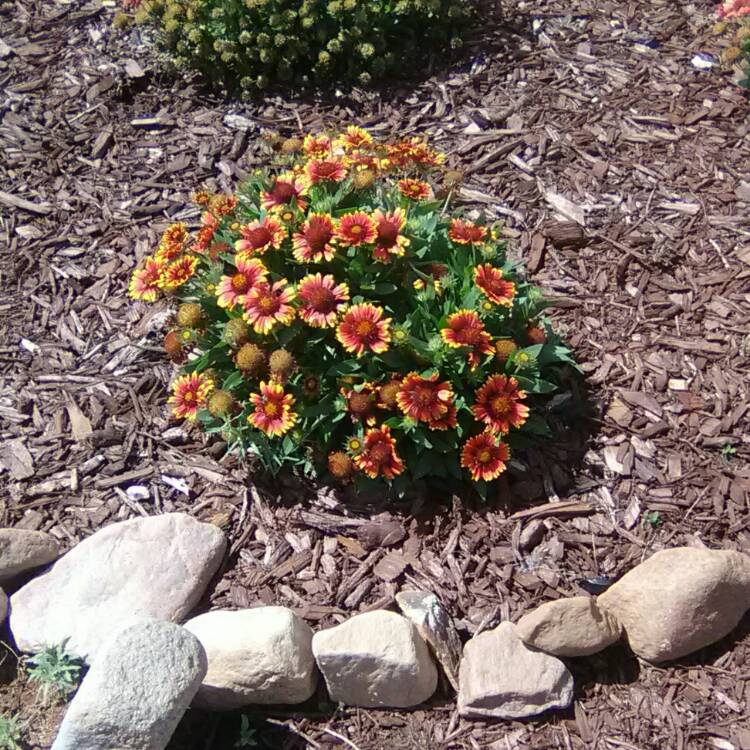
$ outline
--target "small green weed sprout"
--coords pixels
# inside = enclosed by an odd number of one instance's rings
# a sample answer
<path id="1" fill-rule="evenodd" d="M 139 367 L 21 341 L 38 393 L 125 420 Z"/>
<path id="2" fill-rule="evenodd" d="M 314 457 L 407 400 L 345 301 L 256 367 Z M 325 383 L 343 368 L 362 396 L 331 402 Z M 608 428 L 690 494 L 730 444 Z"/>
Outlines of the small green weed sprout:
<path id="1" fill-rule="evenodd" d="M 256 730 L 250 726 L 250 722 L 244 714 L 241 718 L 240 734 L 234 746 L 236 748 L 240 748 L 257 747 Z"/>
<path id="2" fill-rule="evenodd" d="M 38 694 L 45 703 L 49 700 L 51 694 L 55 693 L 61 697 L 65 697 L 75 689 L 80 681 L 83 664 L 81 660 L 71 655 L 65 651 L 66 642 L 47 649 L 27 659 L 26 663 L 29 681 L 38 683 Z"/>
<path id="3" fill-rule="evenodd" d="M 0 750 L 21 750 L 21 725 L 17 718 L 10 716 L 0 715 Z"/>

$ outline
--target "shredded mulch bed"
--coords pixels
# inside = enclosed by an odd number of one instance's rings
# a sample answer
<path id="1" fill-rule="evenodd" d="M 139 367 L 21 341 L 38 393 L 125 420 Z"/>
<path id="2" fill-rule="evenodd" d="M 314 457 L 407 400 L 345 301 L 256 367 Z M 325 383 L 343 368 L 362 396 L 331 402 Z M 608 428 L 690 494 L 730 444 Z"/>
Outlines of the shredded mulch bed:
<path id="1" fill-rule="evenodd" d="M 0 2 L 1 143 L 0 183 L 0 441 L 1 524 L 49 531 L 71 546 L 106 523 L 176 509 L 223 527 L 232 552 L 204 607 L 245 607 L 264 602 L 290 606 L 316 628 L 330 626 L 358 612 L 392 606 L 398 587 L 410 583 L 436 591 L 466 638 L 550 599 L 581 593 L 597 577 L 616 578 L 662 546 L 705 545 L 750 551 L 748 411 L 750 348 L 750 154 L 747 99 L 718 67 L 702 72 L 690 63 L 696 52 L 717 53 L 712 2 L 519 0 L 489 17 L 462 61 L 387 91 L 274 96 L 253 104 L 228 102 L 202 91 L 198 81 L 170 73 L 143 30 L 113 31 L 113 9 L 82 1 Z M 558 419 L 558 439 L 522 457 L 485 506 L 461 497 L 442 503 L 422 493 L 397 507 L 359 500 L 290 480 L 264 481 L 199 433 L 168 419 L 165 388 L 171 371 L 160 349 L 168 308 L 134 305 L 126 296 L 127 277 L 170 220 L 199 221 L 189 193 L 201 185 L 228 190 L 260 164 L 263 133 L 289 134 L 358 122 L 380 133 L 427 134 L 466 175 L 461 201 L 505 222 L 505 234 L 530 275 L 553 298 L 554 316 L 588 375 L 586 395 L 575 389 L 554 408 L 580 419 Z M 574 708 L 533 721 L 486 723 L 459 720 L 452 695 L 444 685 L 427 709 L 395 712 L 334 707 L 322 692 L 305 706 L 257 712 L 258 746 L 283 749 L 345 747 L 365 749 L 666 748 L 750 749 L 750 617 L 731 637 L 686 661 L 658 668 L 638 663 L 623 646 L 572 663 L 577 689 Z M 41 710 L 9 651 L 3 663 L 0 708 L 27 721 L 28 748 L 48 748 L 62 704 Z M 235 746 L 241 718 L 190 711 L 169 747 L 174 750 L 217 750 Z M 538 546 L 521 548 L 530 524 L 543 524 Z"/>

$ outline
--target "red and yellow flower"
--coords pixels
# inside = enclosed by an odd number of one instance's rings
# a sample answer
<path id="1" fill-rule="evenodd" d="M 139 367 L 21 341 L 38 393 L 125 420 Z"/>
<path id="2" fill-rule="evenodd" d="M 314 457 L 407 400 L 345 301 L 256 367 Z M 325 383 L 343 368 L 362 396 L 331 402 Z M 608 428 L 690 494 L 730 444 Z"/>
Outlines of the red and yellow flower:
<path id="1" fill-rule="evenodd" d="M 240 227 L 241 239 L 235 241 L 235 249 L 238 253 L 242 253 L 249 257 L 266 253 L 270 249 L 279 250 L 287 235 L 286 230 L 281 222 L 270 216 L 266 216 L 261 220 L 257 220 Z"/>
<path id="2" fill-rule="evenodd" d="M 217 194 L 213 196 L 212 195 L 209 206 L 209 210 L 218 217 L 225 217 L 233 214 L 238 204 L 238 200 L 236 196 L 221 194 Z"/>
<path id="3" fill-rule="evenodd" d="M 405 178 L 398 181 L 398 189 L 402 196 L 414 201 L 423 201 L 431 199 L 434 195 L 431 186 L 426 182 L 422 180 L 410 178 Z"/>
<path id="4" fill-rule="evenodd" d="M 264 335 L 268 333 L 278 324 L 289 325 L 295 317 L 295 310 L 291 304 L 295 296 L 293 287 L 287 285 L 287 279 L 281 279 L 272 285 L 267 282 L 260 282 L 253 286 L 248 293 L 244 295 L 242 302 L 244 309 L 243 317 L 253 328 L 258 333 Z"/>
<path id="5" fill-rule="evenodd" d="M 447 320 L 447 326 L 440 331 L 443 341 L 452 348 L 469 347 L 468 358 L 472 369 L 477 368 L 482 356 L 494 352 L 490 334 L 485 330 L 484 325 L 475 311 L 463 309 L 449 316 Z"/>
<path id="6" fill-rule="evenodd" d="M 254 410 L 248 417 L 249 423 L 270 437 L 282 436 L 292 428 L 297 421 L 298 415 L 292 410 L 295 400 L 293 396 L 284 392 L 284 388 L 278 381 L 260 382 L 260 392 L 251 394 L 249 398 Z"/>
<path id="7" fill-rule="evenodd" d="M 341 388 L 341 393 L 346 401 L 346 405 L 347 411 L 350 415 L 353 422 L 366 422 L 370 425 L 375 424 L 374 412 L 377 405 L 377 388 L 374 384 L 365 382 L 358 390 L 346 388 Z"/>
<path id="8" fill-rule="evenodd" d="M 457 409 L 455 405 L 451 404 L 446 414 L 435 420 L 433 420 L 428 423 L 428 427 L 432 430 L 438 430 L 442 431 L 450 429 L 454 429 L 457 425 Z"/>
<path id="9" fill-rule="evenodd" d="M 508 307 L 512 307 L 516 291 L 515 284 L 505 278 L 502 270 L 488 263 L 478 265 L 474 271 L 474 281 L 476 285 L 488 299 L 495 304 Z"/>
<path id="10" fill-rule="evenodd" d="M 163 267 L 154 256 L 146 256 L 142 267 L 133 272 L 129 285 L 129 294 L 132 299 L 150 302 L 155 301 L 160 290 L 160 280 Z"/>
<path id="11" fill-rule="evenodd" d="M 508 445 L 498 441 L 496 436 L 488 432 L 484 432 L 471 438 L 465 443 L 461 453 L 461 466 L 469 470 L 474 481 L 492 481 L 505 471 L 510 455 Z"/>
<path id="12" fill-rule="evenodd" d="M 335 158 L 327 158 L 323 159 L 314 159 L 308 162 L 305 166 L 305 175 L 311 185 L 327 182 L 337 183 L 342 181 L 346 178 L 347 170 L 345 165 L 342 160 Z"/>
<path id="13" fill-rule="evenodd" d="M 388 426 L 382 425 L 381 427 L 369 429 L 365 434 L 364 440 L 361 449 L 354 457 L 355 466 L 369 477 L 373 479 L 382 476 L 390 480 L 404 472 L 405 467 L 404 463 L 396 451 L 396 444 Z"/>
<path id="14" fill-rule="evenodd" d="M 298 262 L 319 262 L 332 260 L 335 254 L 334 237 L 336 229 L 336 225 L 333 219 L 329 214 L 317 213 L 310 213 L 301 228 L 301 232 L 294 234 L 293 239 L 293 255 Z"/>
<path id="15" fill-rule="evenodd" d="M 429 147 L 426 142 L 418 137 L 409 139 L 392 144 L 387 144 L 386 149 L 388 162 L 395 167 L 405 167 L 409 165 L 432 167 L 442 164 L 445 160 L 445 155 Z"/>
<path id="16" fill-rule="evenodd" d="M 404 378 L 396 398 L 397 404 L 405 416 L 418 421 L 431 422 L 436 421 L 447 415 L 452 404 L 454 395 L 450 381 L 439 381 L 439 375 L 436 371 L 428 377 L 424 377 L 415 372 L 411 372 Z"/>
<path id="17" fill-rule="evenodd" d="M 193 250 L 198 253 L 205 253 L 212 244 L 215 234 L 219 227 L 219 220 L 211 212 L 204 212 L 202 219 L 202 224 L 197 233 L 195 242 L 193 246 Z"/>
<path id="18" fill-rule="evenodd" d="M 339 220 L 335 233 L 335 237 L 342 245 L 347 246 L 357 247 L 364 244 L 372 244 L 375 240 L 378 234 L 378 228 L 374 219 L 366 213 L 362 211 L 358 211 L 342 216 Z"/>
<path id="19" fill-rule="evenodd" d="M 343 133 L 341 133 L 334 143 L 335 146 L 339 146 L 346 151 L 351 151 L 372 146 L 374 141 L 372 135 L 366 130 L 360 127 L 353 125 L 349 125 Z"/>
<path id="20" fill-rule="evenodd" d="M 171 224 L 164 232 L 160 240 L 158 248 L 155 254 L 157 260 L 162 263 L 166 263 L 174 259 L 182 253 L 189 237 L 186 225 L 181 222 Z"/>
<path id="21" fill-rule="evenodd" d="M 159 287 L 164 290 L 169 291 L 173 291 L 184 285 L 195 273 L 199 263 L 199 259 L 195 256 L 190 256 L 186 255 L 181 257 L 165 266 L 162 270 L 159 279 Z"/>
<path id="22" fill-rule="evenodd" d="M 262 261 L 256 258 L 248 258 L 239 254 L 235 259 L 236 273 L 231 276 L 222 276 L 216 288 L 218 306 L 231 309 L 259 282 L 266 280 L 268 271 Z"/>
<path id="23" fill-rule="evenodd" d="M 479 244 L 485 241 L 487 237 L 487 228 L 475 224 L 469 220 L 453 219 L 450 224 L 448 235 L 453 242 L 458 244 L 469 245 Z"/>
<path id="24" fill-rule="evenodd" d="M 301 280 L 298 286 L 297 295 L 302 304 L 299 309 L 300 318 L 309 325 L 314 327 L 325 328 L 335 326 L 339 314 L 345 307 L 350 297 L 348 287 L 345 283 L 337 284 L 335 278 L 329 274 L 324 276 L 320 273 L 308 275 Z"/>
<path id="25" fill-rule="evenodd" d="M 394 211 L 385 213 L 377 208 L 373 214 L 372 218 L 376 226 L 375 246 L 373 253 L 374 258 L 382 262 L 387 262 L 395 256 L 403 256 L 411 241 L 401 233 L 406 225 L 406 213 L 401 207 Z"/>
<path id="26" fill-rule="evenodd" d="M 205 406 L 208 397 L 215 387 L 212 379 L 205 374 L 194 372 L 177 378 L 174 382 L 172 388 L 172 394 L 168 400 L 168 404 L 172 405 L 172 411 L 175 417 L 181 419 L 195 420 L 198 410 Z"/>
<path id="27" fill-rule="evenodd" d="M 324 135 L 307 134 L 304 139 L 302 148 L 305 155 L 312 158 L 326 157 L 331 153 L 332 147 L 332 141 L 328 136 Z"/>
<path id="28" fill-rule="evenodd" d="M 306 196 L 307 190 L 307 183 L 302 178 L 291 173 L 287 173 L 278 176 L 270 190 L 261 192 L 260 197 L 262 207 L 267 211 L 282 211 L 288 208 L 294 201 L 300 210 L 305 210 L 308 204 Z"/>
<path id="29" fill-rule="evenodd" d="M 337 338 L 347 352 L 356 353 L 359 358 L 368 350 L 377 354 L 383 353 L 388 350 L 391 337 L 390 327 L 392 319 L 384 317 L 384 311 L 381 307 L 368 303 L 362 303 L 351 306 L 344 314 L 336 330 Z"/>
<path id="30" fill-rule="evenodd" d="M 477 420 L 482 422 L 493 432 L 508 433 L 511 427 L 517 428 L 524 424 L 529 414 L 529 408 L 521 402 L 526 398 L 526 393 L 519 389 L 517 379 L 500 374 L 490 376 L 487 380 L 476 392 L 476 402 L 471 408 L 472 412 Z"/>

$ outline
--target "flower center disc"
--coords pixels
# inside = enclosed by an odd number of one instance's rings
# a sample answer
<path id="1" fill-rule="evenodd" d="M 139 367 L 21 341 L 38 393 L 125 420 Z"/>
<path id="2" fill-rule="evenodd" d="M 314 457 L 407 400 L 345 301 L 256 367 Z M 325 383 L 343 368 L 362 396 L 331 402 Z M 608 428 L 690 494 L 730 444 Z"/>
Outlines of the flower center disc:
<path id="1" fill-rule="evenodd" d="M 252 230 L 247 233 L 247 239 L 253 247 L 258 248 L 265 246 L 272 240 L 271 232 L 265 227 L 259 227 Z"/>
<path id="2" fill-rule="evenodd" d="M 358 322 L 355 328 L 356 334 L 361 337 L 367 337 L 371 335 L 374 331 L 375 327 L 373 323 L 367 320 Z"/>
<path id="3" fill-rule="evenodd" d="M 510 398 L 499 396 L 494 398 L 491 402 L 491 406 L 493 413 L 498 414 L 506 414 L 510 407 Z"/>
<path id="4" fill-rule="evenodd" d="M 289 183 L 281 181 L 277 181 L 272 191 L 272 195 L 275 200 L 280 203 L 288 203 L 295 194 L 293 186 Z"/>
<path id="5" fill-rule="evenodd" d="M 249 281 L 245 275 L 241 273 L 237 273 L 232 277 L 231 284 L 233 290 L 239 294 L 243 294 L 248 290 L 250 285 Z"/>
<path id="6" fill-rule="evenodd" d="M 278 307 L 278 303 L 276 299 L 273 295 L 264 295 L 259 298 L 258 303 L 258 307 L 265 313 L 270 313 L 275 311 Z"/>
<path id="7" fill-rule="evenodd" d="M 384 223 L 378 229 L 378 243 L 380 246 L 389 248 L 396 244 L 399 232 L 398 228 L 394 225 L 389 223 Z"/>
<path id="8" fill-rule="evenodd" d="M 324 288 L 320 288 L 314 290 L 310 295 L 309 299 L 312 307 L 319 312 L 327 312 L 333 309 L 335 301 L 332 293 L 328 290 Z"/>

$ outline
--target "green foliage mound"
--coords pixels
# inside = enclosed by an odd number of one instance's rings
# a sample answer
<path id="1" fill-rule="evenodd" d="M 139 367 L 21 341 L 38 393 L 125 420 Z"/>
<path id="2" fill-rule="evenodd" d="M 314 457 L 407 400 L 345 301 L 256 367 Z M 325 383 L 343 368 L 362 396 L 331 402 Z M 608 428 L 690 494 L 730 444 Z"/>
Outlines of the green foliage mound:
<path id="1" fill-rule="evenodd" d="M 140 20 L 155 20 L 163 33 L 164 42 L 173 52 L 178 64 L 196 68 L 212 83 L 252 93 L 276 83 L 301 85 L 348 81 L 364 84 L 426 64 L 428 52 L 443 54 L 462 45 L 462 33 L 471 15 L 473 0 L 301 0 L 141 0 L 136 16 Z"/>

